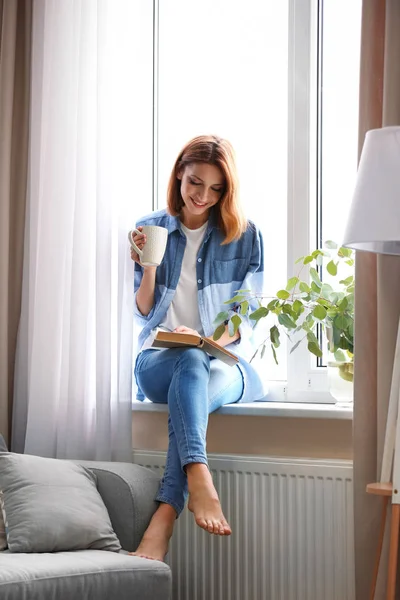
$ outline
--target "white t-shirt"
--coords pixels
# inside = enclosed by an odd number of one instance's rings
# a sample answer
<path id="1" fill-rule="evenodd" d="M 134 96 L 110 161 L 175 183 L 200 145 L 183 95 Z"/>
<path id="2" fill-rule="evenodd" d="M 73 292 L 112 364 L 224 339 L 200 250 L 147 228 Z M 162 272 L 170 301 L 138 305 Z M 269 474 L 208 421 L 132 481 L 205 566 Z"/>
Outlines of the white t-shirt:
<path id="1" fill-rule="evenodd" d="M 185 235 L 187 240 L 181 268 L 181 272 L 175 294 L 164 319 L 160 324 L 161 328 L 173 331 L 176 327 L 183 325 L 198 331 L 201 336 L 204 333 L 202 328 L 198 306 L 198 292 L 196 272 L 197 255 L 204 237 L 207 226 L 207 222 L 197 229 L 192 230 L 181 224 L 182 230 Z M 150 347 L 156 334 L 157 330 L 153 330 L 143 344 L 142 350 Z"/>

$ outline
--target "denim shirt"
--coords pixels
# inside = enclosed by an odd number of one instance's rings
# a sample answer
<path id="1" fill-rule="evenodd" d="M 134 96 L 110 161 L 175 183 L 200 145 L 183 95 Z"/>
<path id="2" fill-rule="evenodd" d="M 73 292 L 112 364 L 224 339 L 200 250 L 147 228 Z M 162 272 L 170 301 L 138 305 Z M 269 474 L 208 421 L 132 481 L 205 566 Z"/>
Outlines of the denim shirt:
<path id="1" fill-rule="evenodd" d="M 198 304 L 200 317 L 205 337 L 211 336 L 216 328 L 213 322 L 219 312 L 228 310 L 231 315 L 240 307 L 236 305 L 227 305 L 223 303 L 234 297 L 237 290 L 242 289 L 251 290 L 253 294 L 262 293 L 264 265 L 262 236 L 254 224 L 249 222 L 247 229 L 240 239 L 221 246 L 224 236 L 217 224 L 214 212 L 212 210 L 204 237 L 197 256 L 196 273 L 198 292 Z M 166 210 L 160 210 L 144 217 L 138 221 L 137 226 L 148 225 L 158 225 L 168 229 L 168 238 L 166 250 L 161 264 L 157 267 L 154 304 L 148 315 L 142 315 L 137 306 L 136 295 L 142 280 L 143 271 L 141 266 L 135 263 L 135 298 L 134 307 L 136 324 L 141 328 L 138 338 L 138 352 L 153 329 L 162 322 L 172 301 L 179 279 L 186 243 L 186 237 L 182 230 L 179 217 L 170 216 Z M 239 328 L 240 338 L 226 347 L 238 356 L 244 383 L 242 402 L 249 402 L 263 399 L 266 392 L 262 380 L 254 367 L 248 362 L 256 350 L 253 322 L 246 316 L 242 316 L 242 323 Z M 254 300 L 249 303 L 252 310 L 258 308 L 258 302 Z M 138 385 L 137 399 L 143 400 L 144 396 Z"/>

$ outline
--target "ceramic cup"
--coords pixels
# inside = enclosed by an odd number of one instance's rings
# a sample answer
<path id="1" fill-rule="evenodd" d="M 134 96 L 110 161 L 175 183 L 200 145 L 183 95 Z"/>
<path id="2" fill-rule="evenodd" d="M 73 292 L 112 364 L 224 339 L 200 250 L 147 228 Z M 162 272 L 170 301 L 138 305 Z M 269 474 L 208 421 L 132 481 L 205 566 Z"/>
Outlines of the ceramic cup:
<path id="1" fill-rule="evenodd" d="M 135 229 L 129 232 L 128 237 L 130 244 L 140 257 L 140 261 L 143 266 L 158 266 L 162 261 L 166 248 L 168 236 L 168 231 L 166 228 L 158 226 L 143 226 L 142 231 Z M 133 234 L 145 234 L 147 239 L 143 249 L 139 249 L 133 241 Z"/>

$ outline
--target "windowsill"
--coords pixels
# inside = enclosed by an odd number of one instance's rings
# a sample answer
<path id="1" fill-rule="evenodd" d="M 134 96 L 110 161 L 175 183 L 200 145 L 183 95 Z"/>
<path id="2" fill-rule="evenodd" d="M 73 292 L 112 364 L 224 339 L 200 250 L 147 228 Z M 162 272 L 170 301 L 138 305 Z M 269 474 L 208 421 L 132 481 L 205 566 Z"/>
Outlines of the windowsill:
<path id="1" fill-rule="evenodd" d="M 212 414 L 225 415 L 250 416 L 283 417 L 293 418 L 324 419 L 352 420 L 353 416 L 353 408 L 338 407 L 333 404 L 319 404 L 315 402 L 306 403 L 300 402 L 259 402 L 227 405 L 217 410 Z M 132 404 L 132 412 L 167 412 L 168 408 L 166 404 L 155 404 L 147 400 L 143 402 L 134 400 Z"/>

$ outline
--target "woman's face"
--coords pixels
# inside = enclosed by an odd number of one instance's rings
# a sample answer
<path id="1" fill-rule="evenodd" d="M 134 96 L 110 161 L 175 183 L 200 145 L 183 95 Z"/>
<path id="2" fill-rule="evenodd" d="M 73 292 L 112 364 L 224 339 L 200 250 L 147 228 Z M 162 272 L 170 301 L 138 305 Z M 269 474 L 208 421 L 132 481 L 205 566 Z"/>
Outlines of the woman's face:
<path id="1" fill-rule="evenodd" d="M 217 166 L 205 163 L 194 163 L 186 166 L 182 172 L 178 175 L 178 179 L 181 179 L 181 194 L 184 204 L 182 211 L 184 218 L 183 220 L 184 224 L 190 223 L 202 225 L 208 218 L 211 207 L 218 203 L 224 191 L 225 181 L 223 174 Z"/>

